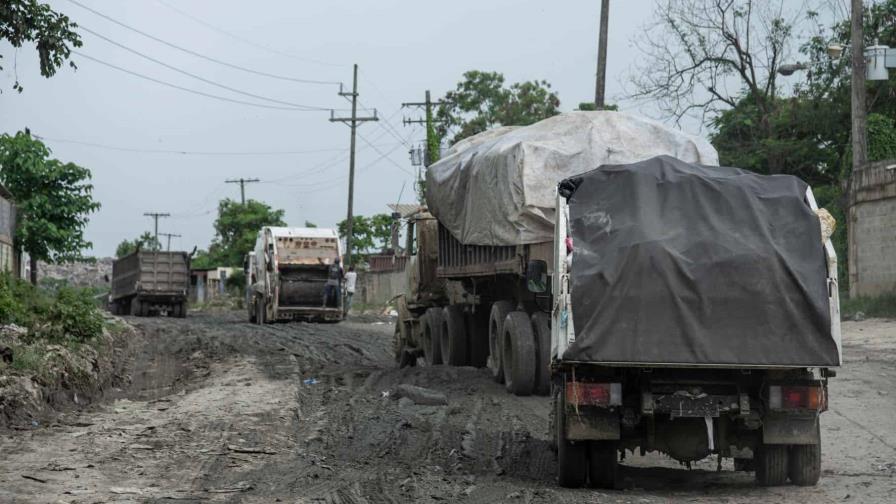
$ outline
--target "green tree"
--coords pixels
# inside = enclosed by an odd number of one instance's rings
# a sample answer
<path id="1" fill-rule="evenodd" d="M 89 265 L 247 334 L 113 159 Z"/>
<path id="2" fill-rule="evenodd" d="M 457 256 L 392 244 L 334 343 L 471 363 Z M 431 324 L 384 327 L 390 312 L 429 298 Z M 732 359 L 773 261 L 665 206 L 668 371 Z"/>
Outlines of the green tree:
<path id="1" fill-rule="evenodd" d="M 369 252 L 374 246 L 371 221 L 367 217 L 360 215 L 354 215 L 352 222 L 352 249 L 353 247 L 352 260 L 356 265 L 361 259 L 361 255 Z M 347 235 L 348 219 L 344 219 L 338 223 L 337 228 L 340 237 L 345 239 Z"/>
<path id="2" fill-rule="evenodd" d="M 370 217 L 371 235 L 374 242 L 374 246 L 382 250 L 390 248 L 391 244 L 393 218 L 388 214 L 376 214 Z"/>
<path id="3" fill-rule="evenodd" d="M 147 231 L 133 240 L 124 240 L 116 247 L 116 257 L 120 258 L 135 252 L 139 248 L 143 250 L 161 250 L 161 244 L 152 233 Z"/>
<path id="4" fill-rule="evenodd" d="M 244 257 L 254 248 L 258 232 L 263 226 L 286 226 L 283 218 L 285 210 L 274 210 L 265 203 L 254 200 L 247 200 L 245 204 L 226 198 L 219 203 L 218 216 L 214 224 L 216 235 L 209 249 L 209 256 L 212 263 L 217 266 L 228 266 L 237 267 L 242 265 Z"/>
<path id="5" fill-rule="evenodd" d="M 495 126 L 528 125 L 559 113 L 560 102 L 557 94 L 552 91 L 549 83 L 545 81 L 530 81 L 512 84 L 509 88 L 505 86 L 505 79 L 502 73 L 472 70 L 465 73 L 454 91 L 447 92 L 443 100 L 444 104 L 439 107 L 436 115 L 438 126 L 437 131 L 439 138 L 444 138 L 451 132 L 455 132 L 452 143 L 484 131 Z"/>
<path id="6" fill-rule="evenodd" d="M 37 284 L 37 261 L 55 262 L 82 258 L 81 251 L 93 245 L 83 237 L 89 214 L 100 208 L 100 204 L 92 199 L 91 171 L 72 163 L 66 163 L 50 158 L 51 151 L 41 142 L 31 137 L 27 130 L 12 136 L 4 133 L 0 138 L 0 180 L 13 195 L 19 215 L 17 224 L 15 241 L 17 249 L 28 253 L 30 257 L 31 283 Z"/>
<path id="7" fill-rule="evenodd" d="M 317 228 L 318 226 L 314 223 L 310 221 L 306 220 L 304 224 L 306 228 Z"/>
<path id="8" fill-rule="evenodd" d="M 48 78 L 54 75 L 59 67 L 70 57 L 72 47 L 81 47 L 82 43 L 80 37 L 74 30 L 78 26 L 66 16 L 51 9 L 49 5 L 40 3 L 36 0 L 4 0 L 0 5 L 0 38 L 9 42 L 17 50 L 26 42 L 34 42 L 39 56 L 41 75 Z M 16 78 L 13 88 L 20 92 L 23 88 Z M 70 65 L 75 68 L 75 64 L 70 61 Z"/>

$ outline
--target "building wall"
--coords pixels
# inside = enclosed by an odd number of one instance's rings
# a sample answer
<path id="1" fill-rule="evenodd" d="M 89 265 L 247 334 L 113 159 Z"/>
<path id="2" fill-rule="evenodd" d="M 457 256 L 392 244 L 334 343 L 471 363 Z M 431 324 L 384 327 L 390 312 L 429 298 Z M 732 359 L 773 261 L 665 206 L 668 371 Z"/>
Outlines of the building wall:
<path id="1" fill-rule="evenodd" d="M 15 226 L 15 207 L 10 201 L 0 196 L 0 271 L 11 272 L 18 275 L 18 270 L 19 262 L 13 247 L 13 241 Z"/>
<path id="2" fill-rule="evenodd" d="M 365 272 L 359 273 L 358 280 L 358 284 L 353 302 L 375 305 L 385 305 L 397 295 L 405 292 L 407 281 L 405 271 L 387 271 L 385 272 Z"/>
<path id="3" fill-rule="evenodd" d="M 896 292 L 896 160 L 872 164 L 852 179 L 853 190 L 851 195 L 849 239 L 849 277 L 850 296 L 877 296 L 883 294 Z"/>

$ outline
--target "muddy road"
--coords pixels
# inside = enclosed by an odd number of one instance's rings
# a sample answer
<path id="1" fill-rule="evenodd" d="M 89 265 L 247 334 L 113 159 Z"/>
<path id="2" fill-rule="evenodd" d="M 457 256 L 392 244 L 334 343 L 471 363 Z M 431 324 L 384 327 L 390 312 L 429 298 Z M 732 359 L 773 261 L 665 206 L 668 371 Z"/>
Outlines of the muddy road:
<path id="1" fill-rule="evenodd" d="M 481 369 L 440 367 L 396 369 L 390 355 L 392 325 L 362 319 L 336 325 L 280 324 L 262 327 L 245 324 L 238 314 L 194 315 L 187 319 L 127 319 L 138 328 L 129 386 L 110 392 L 105 402 L 89 411 L 62 415 L 50 426 L 0 433 L 0 503 L 194 502 L 303 503 L 430 502 L 894 502 L 896 480 L 896 321 L 845 323 L 845 365 L 831 385 L 831 411 L 823 415 L 823 475 L 818 487 L 755 488 L 751 473 L 732 473 L 730 462 L 718 473 L 714 457 L 687 470 L 660 456 L 628 456 L 622 465 L 623 487 L 620 491 L 566 490 L 555 486 L 553 455 L 548 444 L 548 399 L 511 397 Z M 446 393 L 448 405 L 423 406 L 395 397 L 398 384 L 416 384 Z"/>

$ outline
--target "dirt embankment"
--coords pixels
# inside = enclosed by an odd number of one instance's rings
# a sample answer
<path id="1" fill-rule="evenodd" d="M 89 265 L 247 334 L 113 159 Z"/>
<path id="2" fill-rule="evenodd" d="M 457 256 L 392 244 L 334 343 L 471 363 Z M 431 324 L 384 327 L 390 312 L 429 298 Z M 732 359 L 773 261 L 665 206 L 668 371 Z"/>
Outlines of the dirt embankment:
<path id="1" fill-rule="evenodd" d="M 9 362 L 0 363 L 0 431 L 9 429 L 18 430 L 35 428 L 55 420 L 60 413 L 79 410 L 103 400 L 105 396 L 120 387 L 127 386 L 128 378 L 126 371 L 129 361 L 131 345 L 136 335 L 133 328 L 120 320 L 109 319 L 101 334 L 88 342 L 59 344 L 28 340 L 24 329 L 13 325 L 0 326 L 0 347 L 7 349 L 10 356 Z"/>
<path id="2" fill-rule="evenodd" d="M 823 414 L 823 479 L 817 487 L 757 488 L 750 473 L 733 473 L 728 463 L 717 473 L 714 459 L 703 461 L 689 471 L 662 456 L 628 456 L 622 465 L 623 486 L 618 492 L 558 489 L 548 430 L 549 401 L 541 397 L 522 398 L 509 395 L 481 369 L 438 366 L 396 369 L 389 354 L 392 327 L 388 324 L 352 321 L 333 325 L 297 324 L 249 325 L 237 314 L 198 315 L 187 319 L 128 319 L 137 327 L 139 347 L 130 370 L 132 385 L 111 396 L 109 403 L 50 427 L 0 436 L 0 502 L 245 502 L 250 503 L 483 502 L 637 502 L 891 502 L 896 490 L 896 404 L 887 397 L 896 382 L 896 322 L 869 321 L 844 324 L 845 365 L 831 387 L 831 411 Z M 428 388 L 422 396 L 408 385 Z"/>

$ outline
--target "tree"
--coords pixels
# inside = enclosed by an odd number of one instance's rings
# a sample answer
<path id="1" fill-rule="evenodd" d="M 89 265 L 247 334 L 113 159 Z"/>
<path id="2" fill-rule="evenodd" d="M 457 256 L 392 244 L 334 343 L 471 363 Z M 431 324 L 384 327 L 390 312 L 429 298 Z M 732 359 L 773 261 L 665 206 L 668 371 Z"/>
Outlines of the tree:
<path id="1" fill-rule="evenodd" d="M 121 258 L 134 252 L 138 249 L 156 251 L 161 250 L 161 244 L 152 233 L 146 231 L 143 234 L 131 241 L 125 239 L 116 247 L 116 257 Z"/>
<path id="2" fill-rule="evenodd" d="M 317 228 L 318 226 L 314 223 L 310 221 L 306 220 L 304 225 L 305 225 L 306 228 Z"/>
<path id="3" fill-rule="evenodd" d="M 453 143 L 496 126 L 519 125 L 523 127 L 559 113 L 560 102 L 557 94 L 550 90 L 550 84 L 545 81 L 530 81 L 514 84 L 507 88 L 503 74 L 496 72 L 486 72 L 472 70 L 465 73 L 454 91 L 447 92 L 436 114 L 438 126 L 437 131 L 439 139 L 454 131 Z"/>
<path id="4" fill-rule="evenodd" d="M 376 214 L 368 218 L 361 215 L 357 215 L 353 216 L 353 222 L 352 231 L 353 235 L 352 242 L 359 256 L 353 256 L 353 260 L 357 262 L 361 259 L 359 254 L 367 254 L 377 250 L 384 250 L 390 247 L 393 220 L 389 214 Z M 345 219 L 338 223 L 338 231 L 341 238 L 345 238 L 347 230 L 347 220 Z"/>
<path id="5" fill-rule="evenodd" d="M 55 262 L 81 258 L 81 251 L 93 245 L 84 238 L 84 230 L 88 222 L 87 216 L 100 208 L 100 204 L 92 199 L 91 171 L 72 163 L 65 163 L 49 157 L 51 152 L 42 142 L 31 137 L 27 130 L 12 136 L 4 133 L 0 138 L 0 180 L 13 195 L 19 216 L 17 224 L 15 241 L 17 249 L 27 252 L 30 256 L 31 282 L 37 284 L 37 261 Z"/>
<path id="6" fill-rule="evenodd" d="M 40 62 L 40 74 L 48 78 L 52 76 L 70 56 L 72 47 L 81 47 L 82 43 L 80 37 L 74 30 L 78 26 L 66 16 L 51 9 L 49 5 L 40 3 L 36 0 L 4 0 L 0 6 L 0 38 L 8 41 L 17 50 L 26 42 L 33 42 L 36 46 Z M 20 92 L 24 89 L 16 79 L 13 88 Z M 70 61 L 71 68 L 76 68 L 75 63 Z"/>
<path id="7" fill-rule="evenodd" d="M 220 201 L 218 209 L 218 217 L 214 224 L 216 235 L 209 249 L 210 260 L 217 265 L 238 267 L 242 265 L 244 257 L 254 248 L 258 232 L 263 226 L 285 226 L 283 210 L 274 210 L 266 204 L 255 200 L 247 200 L 245 204 L 229 199 Z"/>

